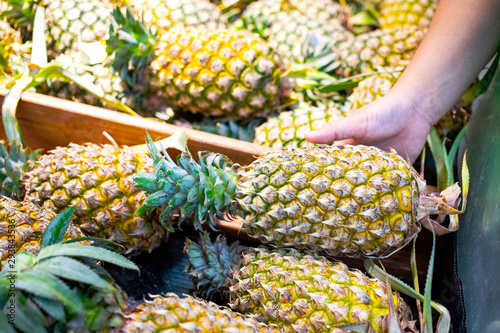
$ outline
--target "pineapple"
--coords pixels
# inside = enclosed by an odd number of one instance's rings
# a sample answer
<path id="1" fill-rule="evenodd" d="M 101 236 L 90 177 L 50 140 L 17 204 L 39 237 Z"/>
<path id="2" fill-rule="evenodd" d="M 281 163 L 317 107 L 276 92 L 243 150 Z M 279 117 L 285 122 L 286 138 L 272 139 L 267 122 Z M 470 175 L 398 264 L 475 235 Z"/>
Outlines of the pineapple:
<path id="1" fill-rule="evenodd" d="M 283 71 L 279 59 L 265 42 L 256 36 L 243 32 L 237 32 L 224 29 L 207 30 L 202 28 L 198 29 L 174 28 L 162 34 L 157 42 L 149 29 L 135 30 L 140 24 L 134 24 L 130 15 L 124 16 L 120 11 L 115 11 L 116 20 L 121 26 L 116 36 L 112 36 L 109 46 L 111 50 L 117 50 L 114 65 L 119 72 L 128 70 L 132 65 L 133 69 L 127 81 L 140 83 L 146 81 L 154 83 L 172 106 L 177 106 L 189 111 L 207 116 L 225 116 L 237 119 L 263 116 L 271 112 L 277 106 L 281 75 Z M 139 42 L 133 38 L 143 34 L 147 34 L 149 43 L 140 54 L 131 54 Z"/>
<path id="2" fill-rule="evenodd" d="M 16 201 L 0 195 L 0 260 L 3 261 L 21 251 L 27 251 L 36 254 L 40 251 L 40 242 L 43 234 L 50 222 L 55 218 L 56 214 L 51 210 L 42 208 L 33 203 L 25 201 Z M 83 237 L 82 232 L 76 227 L 70 224 L 68 230 L 63 239 L 64 240 L 74 239 L 78 237 Z"/>
<path id="3" fill-rule="evenodd" d="M 40 2 L 33 0 L 22 1 L 16 0 L 6 0 L 14 9 L 11 15 L 21 13 L 25 16 L 23 24 L 26 29 L 27 25 L 31 30 L 34 16 L 34 11 L 38 5 L 45 6 L 45 12 L 48 36 L 48 43 L 49 57 L 53 58 L 60 54 L 70 50 L 79 50 L 79 38 L 83 42 L 107 41 L 112 17 L 113 3 L 107 0 L 43 0 Z M 31 10 L 23 10 L 23 7 L 30 5 Z M 17 19 L 15 16 L 9 19 Z"/>
<path id="4" fill-rule="evenodd" d="M 342 25 L 342 20 L 346 13 L 346 8 L 332 1 L 322 1 L 310 3 L 301 0 L 289 1 L 275 1 L 261 0 L 251 4 L 243 14 L 242 19 L 237 25 L 257 32 L 279 53 L 284 57 L 295 62 L 305 62 L 310 48 L 306 47 L 308 38 L 313 35 L 326 37 L 333 43 L 349 40 L 353 37 Z"/>
<path id="5" fill-rule="evenodd" d="M 148 214 L 137 216 L 133 212 L 141 206 L 146 193 L 135 188 L 132 176 L 135 172 L 153 171 L 152 161 L 145 155 L 126 147 L 120 149 L 110 145 L 98 145 L 89 143 L 84 145 L 72 144 L 66 147 L 59 147 L 41 156 L 34 162 L 19 163 L 18 171 L 7 176 L 4 184 L 21 183 L 20 190 L 14 193 L 22 192 L 19 198 L 32 202 L 56 213 L 71 205 L 76 205 L 75 222 L 86 235 L 109 239 L 124 246 L 127 254 L 136 254 L 142 251 L 151 251 L 160 245 L 166 238 L 166 231 Z"/>
<path id="6" fill-rule="evenodd" d="M 237 215 L 243 217 L 243 229 L 251 236 L 275 246 L 288 246 L 322 252 L 335 256 L 363 256 L 378 257 L 387 256 L 408 243 L 420 230 L 419 219 L 447 208 L 447 214 L 453 214 L 446 203 L 446 197 L 432 197 L 420 193 L 425 183 L 405 160 L 394 152 L 388 153 L 374 147 L 361 146 L 326 146 L 295 148 L 267 154 L 245 167 L 236 167 L 223 155 L 199 152 L 199 165 L 187 152 L 180 155 L 176 163 L 167 156 L 163 156 L 150 144 L 150 154 L 155 160 L 155 174 L 143 173 L 134 175 L 136 186 L 150 194 L 137 214 L 162 205 L 160 220 L 169 231 L 173 228 L 172 215 L 179 213 L 181 222 L 192 213 L 196 228 L 201 228 L 201 222 L 207 222 L 214 229 L 214 215 L 222 218 L 222 214 Z"/>
<path id="7" fill-rule="evenodd" d="M 326 53 L 324 57 L 328 59 L 328 67 L 333 70 L 339 77 L 346 77 L 359 74 L 363 74 L 375 72 L 384 67 L 393 67 L 401 63 L 410 59 L 424 36 L 424 32 L 415 27 L 408 26 L 394 29 L 378 30 L 365 33 L 357 36 L 351 40 L 339 43 Z"/>
<path id="8" fill-rule="evenodd" d="M 275 324 L 284 332 L 348 332 L 336 326 L 360 323 L 369 323 L 376 332 L 388 332 L 389 298 L 393 298 L 399 322 L 411 327 L 411 313 L 409 308 L 397 293 L 388 294 L 386 287 L 380 280 L 370 279 L 358 270 L 351 270 L 342 262 L 330 262 L 325 258 L 302 253 L 292 249 L 271 251 L 263 247 L 241 249 L 236 242 L 228 246 L 225 239 L 219 237 L 213 244 L 206 232 L 202 237 L 202 246 L 188 240 L 185 249 L 190 258 L 187 268 L 193 281 L 203 296 L 207 297 L 220 289 L 228 297 L 232 308 L 244 314 L 254 314 L 258 320 L 268 324 Z"/>
<path id="9" fill-rule="evenodd" d="M 324 109 L 304 104 L 293 110 L 289 111 L 281 112 L 278 116 L 271 118 L 263 124 L 256 128 L 255 133 L 255 138 L 253 142 L 260 145 L 276 148 L 289 147 L 302 147 L 309 144 L 305 139 L 305 133 L 321 128 L 325 124 L 337 118 L 344 116 L 344 113 L 335 107 L 331 107 Z"/>
<path id="10" fill-rule="evenodd" d="M 352 110 L 358 109 L 371 102 L 385 95 L 386 95 L 402 74 L 402 70 L 388 70 L 385 72 L 381 72 L 363 79 L 353 91 L 351 95 L 349 95 L 348 100 L 350 102 Z"/>
<path id="11" fill-rule="evenodd" d="M 128 315 L 125 325 L 119 332 L 126 333 L 159 332 L 167 331 L 178 332 L 255 332 L 281 332 L 276 328 L 272 327 L 259 322 L 249 316 L 244 316 L 234 312 L 229 309 L 220 307 L 216 304 L 185 295 L 182 299 L 175 294 L 169 293 L 164 296 L 155 295 L 151 301 L 147 301 L 136 308 Z"/>
<path id="12" fill-rule="evenodd" d="M 165 31 L 169 30 L 176 25 L 196 27 L 194 26 L 205 26 L 209 28 L 226 25 L 227 21 L 218 8 L 207 0 L 127 0 L 133 11 L 136 16 L 142 16 L 146 25 L 152 27 L 153 31 L 158 31 L 160 35 Z"/>
<path id="13" fill-rule="evenodd" d="M 22 72 L 28 58 L 29 51 L 29 47 L 23 43 L 21 34 L 18 30 L 13 28 L 6 19 L 0 16 L 0 86 L 11 80 L 13 76 Z M 0 1 L 0 15 L 9 9 L 9 5 L 4 1 Z"/>
<path id="14" fill-rule="evenodd" d="M 382 29 L 389 29 L 400 28 L 406 26 L 415 26 L 424 31 L 427 30 L 437 6 L 437 1 L 431 0 L 384 0 L 380 6 L 380 10 L 381 16 L 380 21 Z"/>

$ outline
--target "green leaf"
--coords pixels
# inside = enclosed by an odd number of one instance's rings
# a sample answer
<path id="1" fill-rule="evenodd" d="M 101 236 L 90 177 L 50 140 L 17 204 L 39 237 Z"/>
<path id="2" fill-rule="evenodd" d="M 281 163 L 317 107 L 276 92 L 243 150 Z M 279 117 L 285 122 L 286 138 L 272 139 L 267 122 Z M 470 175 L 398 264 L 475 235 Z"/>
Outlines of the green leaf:
<path id="1" fill-rule="evenodd" d="M 466 124 L 460 131 L 455 139 L 449 152 L 448 153 L 448 160 L 449 165 L 453 165 L 454 160 L 460 144 L 462 140 L 466 133 L 468 127 Z"/>
<path id="2" fill-rule="evenodd" d="M 76 260 L 68 257 L 54 257 L 43 260 L 33 268 L 33 271 L 43 271 L 53 275 L 55 275 L 65 279 L 72 280 L 84 283 L 103 289 L 109 289 L 110 284 L 102 279 L 94 272 L 90 268 Z"/>
<path id="3" fill-rule="evenodd" d="M 27 298 L 21 293 L 16 292 L 16 298 L 14 298 L 15 303 L 15 319 L 14 326 L 19 330 L 23 332 L 30 333 L 48 333 L 44 327 L 46 323 L 46 319 L 41 311 L 31 299 Z M 8 305 L 4 310 L 4 311 L 8 309 Z"/>
<path id="4" fill-rule="evenodd" d="M 82 311 L 83 307 L 81 303 L 70 290 L 67 285 L 58 278 L 48 273 L 40 271 L 28 271 L 17 276 L 16 286 L 19 290 L 23 290 L 31 293 L 35 295 L 52 299 L 59 300 L 69 307 L 77 311 Z"/>
<path id="5" fill-rule="evenodd" d="M 131 261 L 120 255 L 109 250 L 89 245 L 79 244 L 56 244 L 43 248 L 38 255 L 38 260 L 40 261 L 47 258 L 58 256 L 80 256 L 87 257 L 111 263 L 124 268 L 139 270 L 137 266 Z"/>
<path id="6" fill-rule="evenodd" d="M 49 224 L 43 234 L 40 244 L 40 248 L 42 249 L 48 246 L 56 244 L 62 241 L 71 222 L 71 218 L 77 206 L 75 205 L 66 209 L 57 215 Z"/>
<path id="7" fill-rule="evenodd" d="M 64 307 L 62 303 L 58 301 L 42 297 L 33 297 L 32 299 L 40 308 L 41 309 L 54 318 L 59 322 L 65 323 L 66 321 L 66 315 L 64 309 Z"/>
<path id="8" fill-rule="evenodd" d="M 448 160 L 446 152 L 443 148 L 443 145 L 440 138 L 438 133 L 434 126 L 430 130 L 427 140 L 430 150 L 435 162 L 436 167 L 438 192 L 444 191 L 443 190 L 448 187 L 449 178 L 448 174 L 449 170 Z"/>
<path id="9" fill-rule="evenodd" d="M 431 296 L 432 286 L 433 268 L 435 256 L 435 248 L 436 236 L 433 231 L 433 243 L 430 256 L 427 275 L 426 280 L 424 295 L 423 308 L 423 316 L 422 333 L 432 333 L 433 330 L 432 319 Z"/>
<path id="10" fill-rule="evenodd" d="M 0 327 L 2 328 L 2 332 L 5 333 L 16 333 L 15 329 L 10 325 L 8 321 L 6 316 L 2 313 L 0 316 Z"/>

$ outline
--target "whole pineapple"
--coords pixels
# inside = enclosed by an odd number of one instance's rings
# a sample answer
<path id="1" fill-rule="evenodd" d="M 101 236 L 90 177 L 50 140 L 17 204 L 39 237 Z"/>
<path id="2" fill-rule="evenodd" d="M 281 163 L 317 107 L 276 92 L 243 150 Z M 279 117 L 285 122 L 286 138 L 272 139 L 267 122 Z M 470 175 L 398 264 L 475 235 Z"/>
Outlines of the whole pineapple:
<path id="1" fill-rule="evenodd" d="M 7 12 L 10 7 L 6 1 L 0 1 L 0 85 L 10 81 L 17 74 L 21 73 L 27 63 L 29 52 L 29 46 L 24 44 L 23 43 L 21 32 L 11 26 L 6 18 L 3 18 L 2 14 Z"/>
<path id="2" fill-rule="evenodd" d="M 138 27 L 131 15 L 124 16 L 121 12 L 115 11 L 116 22 L 121 26 L 112 39 L 109 45 L 110 50 L 116 51 L 114 67 L 119 71 L 128 70 L 133 65 L 127 82 L 143 82 L 144 78 L 155 85 L 172 106 L 177 106 L 189 111 L 207 116 L 225 116 L 236 119 L 264 116 L 272 111 L 277 104 L 282 70 L 280 60 L 266 43 L 256 36 L 243 32 L 236 32 L 225 29 L 208 30 L 203 28 L 197 29 L 173 28 L 161 35 L 157 42 L 150 30 Z M 148 36 L 148 44 L 140 54 L 131 54 L 140 41 L 133 37 L 141 35 Z"/>
<path id="3" fill-rule="evenodd" d="M 42 0 L 41 2 L 33 0 L 22 1 L 16 0 L 8 0 L 6 1 L 14 7 L 13 15 L 21 13 L 25 16 L 23 20 L 23 27 L 32 29 L 35 8 L 39 5 L 44 6 L 47 27 L 49 56 L 52 58 L 69 50 L 79 50 L 79 39 L 83 42 L 90 42 L 103 41 L 108 39 L 109 30 L 112 18 L 113 3 L 107 0 Z M 22 9 L 29 5 L 30 10 Z M 16 17 L 11 17 L 11 19 L 16 19 Z"/>
<path id="4" fill-rule="evenodd" d="M 371 31 L 357 36 L 351 40 L 339 43 L 326 53 L 325 58 L 328 65 L 326 67 L 332 69 L 339 77 L 346 77 L 359 74 L 363 74 L 375 72 L 384 67 L 393 67 L 404 61 L 410 60 L 424 36 L 424 32 L 416 27 L 411 26 L 401 27 L 401 28 Z"/>
<path id="5" fill-rule="evenodd" d="M 119 148 L 109 145 L 100 145 L 89 143 L 84 145 L 72 144 L 66 147 L 59 147 L 39 157 L 20 177 L 23 199 L 57 212 L 71 205 L 76 205 L 75 222 L 86 235 L 109 239 L 124 246 L 127 254 L 134 254 L 144 251 L 151 251 L 162 243 L 166 238 L 165 231 L 150 214 L 134 215 L 134 211 L 141 206 L 145 197 L 145 193 L 135 188 L 132 177 L 135 172 L 153 172 L 152 159 L 127 147 Z"/>
<path id="6" fill-rule="evenodd" d="M 158 31 L 160 35 L 165 31 L 167 31 L 176 25 L 180 25 L 186 27 L 206 26 L 208 28 L 213 28 L 227 23 L 225 18 L 217 7 L 208 0 L 126 0 L 133 10 L 135 16 L 142 16 L 146 25 L 152 28 L 154 32 Z"/>
<path id="7" fill-rule="evenodd" d="M 137 307 L 128 314 L 125 326 L 121 328 L 120 332 L 125 333 L 160 332 L 160 331 L 185 332 L 256 332 L 280 332 L 277 328 L 263 324 L 254 319 L 249 316 L 245 316 L 234 312 L 227 308 L 223 308 L 213 303 L 202 300 L 186 295 L 181 299 L 175 294 L 169 293 L 164 296 L 155 295 L 151 301 L 147 301 Z"/>
<path id="8" fill-rule="evenodd" d="M 259 321 L 276 325 L 285 332 L 349 332 L 335 326 L 359 323 L 369 323 L 376 332 L 389 332 L 388 322 L 385 318 L 389 315 L 389 297 L 393 298 L 398 320 L 402 324 L 410 325 L 411 315 L 409 308 L 397 293 L 388 294 L 385 284 L 375 279 L 370 279 L 358 270 L 351 270 L 342 262 L 330 262 L 326 258 L 300 253 L 292 249 L 271 251 L 263 247 L 241 249 L 236 242 L 229 247 L 224 238 L 218 238 L 213 244 L 210 240 L 209 236 L 206 232 L 202 237 L 201 246 L 188 240 L 185 249 L 190 258 L 187 268 L 194 283 L 198 288 L 203 297 L 207 297 L 217 291 L 223 291 L 230 301 L 230 305 L 233 309 L 242 313 L 254 314 Z"/>
<path id="9" fill-rule="evenodd" d="M 430 197 L 419 193 L 424 184 L 408 162 L 394 152 L 388 153 L 374 147 L 345 145 L 295 148 L 267 154 L 245 167 L 236 167 L 223 155 L 199 152 L 199 164 L 187 153 L 179 155 L 177 164 L 167 156 L 162 156 L 152 145 L 149 152 L 155 161 L 155 174 L 145 173 L 133 175 L 137 187 L 149 193 L 138 214 L 161 205 L 160 220 L 167 229 L 172 229 L 172 215 L 179 213 L 181 222 L 192 213 L 196 228 L 201 228 L 201 222 L 210 217 L 209 224 L 214 227 L 213 216 L 222 218 L 222 214 L 237 215 L 243 217 L 243 228 L 251 236 L 275 246 L 290 246 L 324 252 L 332 255 L 381 257 L 389 255 L 409 242 L 421 228 L 418 220 L 448 206 L 444 197 Z"/>
<path id="10" fill-rule="evenodd" d="M 337 118 L 344 116 L 344 113 L 338 109 L 333 107 L 329 107 L 325 109 L 304 104 L 293 110 L 282 112 L 277 116 L 270 119 L 255 129 L 255 138 L 253 142 L 260 145 L 276 148 L 289 147 L 302 147 L 309 144 L 305 139 L 305 133 L 321 128 L 325 124 Z"/>
<path id="11" fill-rule="evenodd" d="M 310 36 L 315 35 L 327 38 L 333 43 L 349 40 L 353 37 L 342 25 L 343 18 L 347 15 L 345 7 L 333 1 L 318 1 L 313 3 L 300 0 L 288 1 L 276 1 L 260 0 L 251 4 L 243 14 L 241 21 L 236 25 L 258 32 L 260 36 L 267 40 L 273 49 L 289 60 L 296 62 L 303 62 L 307 60 L 307 55 L 310 50 L 307 41 Z"/>
<path id="12" fill-rule="evenodd" d="M 380 9 L 381 18 L 379 19 L 382 29 L 389 29 L 400 28 L 406 26 L 415 26 L 424 31 L 427 29 L 433 16 L 437 6 L 437 1 L 431 0 L 385 0 L 381 2 Z"/>
<path id="13" fill-rule="evenodd" d="M 3 261 L 9 257 L 13 257 L 18 251 L 27 251 L 36 255 L 40 250 L 40 242 L 43 234 L 50 222 L 54 219 L 56 215 L 52 210 L 43 208 L 33 203 L 26 201 L 16 201 L 0 195 L 0 260 Z M 71 223 L 62 241 L 83 237 L 82 232 Z"/>

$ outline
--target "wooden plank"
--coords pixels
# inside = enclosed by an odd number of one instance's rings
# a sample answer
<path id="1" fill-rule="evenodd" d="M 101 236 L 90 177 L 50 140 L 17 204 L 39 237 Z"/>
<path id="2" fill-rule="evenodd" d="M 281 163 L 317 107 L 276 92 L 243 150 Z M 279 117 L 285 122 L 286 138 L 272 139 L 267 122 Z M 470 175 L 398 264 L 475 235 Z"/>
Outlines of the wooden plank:
<path id="1" fill-rule="evenodd" d="M 185 131 L 189 137 L 188 144 L 189 149 L 194 155 L 199 151 L 206 150 L 223 154 L 229 157 L 233 162 L 245 165 L 250 163 L 257 157 L 274 150 L 251 143 L 225 137 L 196 130 L 188 129 L 162 122 L 158 120 L 136 117 L 126 114 L 31 92 L 24 92 L 18 107 L 17 115 L 21 129 L 29 146 L 35 148 L 51 149 L 57 146 L 65 146 L 71 142 L 80 143 L 90 142 L 99 143 L 110 143 L 102 133 L 104 131 L 108 132 L 120 145 L 133 145 L 145 143 L 146 129 L 153 138 L 164 138 L 180 131 Z M 7 91 L 0 89 L 0 104 Z M 5 138 L 3 127 L 0 135 Z"/>

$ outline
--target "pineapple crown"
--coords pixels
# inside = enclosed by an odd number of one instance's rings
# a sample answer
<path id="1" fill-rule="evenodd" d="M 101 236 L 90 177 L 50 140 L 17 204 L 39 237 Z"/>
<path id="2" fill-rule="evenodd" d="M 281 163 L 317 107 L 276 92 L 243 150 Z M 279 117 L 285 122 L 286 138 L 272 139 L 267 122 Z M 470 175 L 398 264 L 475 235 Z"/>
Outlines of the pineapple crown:
<path id="1" fill-rule="evenodd" d="M 22 198 L 20 178 L 26 170 L 33 163 L 40 152 L 38 150 L 33 152 L 28 149 L 25 149 L 14 141 L 13 141 L 8 148 L 4 141 L 0 141 L 0 194 L 7 197 L 18 200 Z"/>
<path id="2" fill-rule="evenodd" d="M 60 213 L 48 226 L 41 240 L 41 252 L 37 255 L 22 251 L 5 261 L 3 268 L 0 272 L 0 308 L 5 309 L 0 319 L 0 325 L 3 329 L 2 332 L 32 332 L 73 331 L 92 332 L 122 325 L 123 319 L 123 312 L 126 308 L 125 301 L 126 296 L 103 267 L 97 264 L 97 260 L 111 263 L 126 268 L 137 270 L 137 266 L 127 259 L 109 250 L 91 245 L 60 243 L 66 231 L 75 208 L 74 206 Z M 9 317 L 9 304 L 16 304 L 16 320 Z M 15 281 L 16 290 L 12 294 L 11 281 Z"/>
<path id="3" fill-rule="evenodd" d="M 195 129 L 202 130 L 202 131 L 220 135 L 227 137 L 249 142 L 253 141 L 255 137 L 255 128 L 265 122 L 265 118 L 254 118 L 243 122 L 231 120 L 223 120 L 211 119 L 207 118 L 201 122 L 193 123 L 192 126 Z"/>
<path id="4" fill-rule="evenodd" d="M 133 176 L 137 188 L 148 193 L 143 206 L 138 209 L 135 214 L 140 215 L 149 210 L 161 206 L 159 217 L 161 223 L 168 231 L 173 231 L 172 218 L 176 212 L 180 214 L 179 224 L 189 215 L 193 214 L 194 225 L 197 229 L 202 230 L 202 224 L 208 215 L 210 220 L 209 225 L 214 228 L 214 216 L 222 218 L 221 213 L 227 213 L 231 216 L 234 212 L 234 200 L 238 176 L 233 169 L 233 165 L 228 158 L 220 154 L 205 152 L 198 152 L 199 162 L 195 161 L 189 152 L 184 152 L 177 157 L 177 163 L 173 161 L 163 148 L 161 153 L 155 146 L 148 134 L 148 144 L 149 153 L 154 162 L 154 174 L 148 173 L 138 173 Z"/>
<path id="5" fill-rule="evenodd" d="M 131 9 L 126 7 L 124 15 L 119 8 L 115 8 L 113 12 L 113 21 L 110 27 L 109 38 L 107 42 L 107 50 L 108 54 L 116 53 L 115 54 L 112 66 L 120 75 L 121 79 L 125 81 L 132 86 L 139 82 L 143 81 L 143 75 L 148 67 L 156 45 L 157 34 L 152 32 L 152 30 L 146 26 L 143 19 L 136 19 Z"/>
<path id="6" fill-rule="evenodd" d="M 186 267 L 190 277 L 200 294 L 204 298 L 209 298 L 222 289 L 230 277 L 234 268 L 239 261 L 240 254 L 239 243 L 235 242 L 228 246 L 225 236 L 219 235 L 213 243 L 208 232 L 201 232 L 201 244 L 197 244 L 187 238 L 184 251 L 189 257 L 189 261 Z"/>

